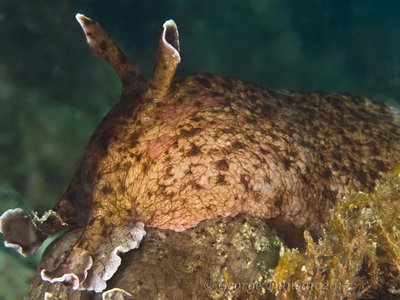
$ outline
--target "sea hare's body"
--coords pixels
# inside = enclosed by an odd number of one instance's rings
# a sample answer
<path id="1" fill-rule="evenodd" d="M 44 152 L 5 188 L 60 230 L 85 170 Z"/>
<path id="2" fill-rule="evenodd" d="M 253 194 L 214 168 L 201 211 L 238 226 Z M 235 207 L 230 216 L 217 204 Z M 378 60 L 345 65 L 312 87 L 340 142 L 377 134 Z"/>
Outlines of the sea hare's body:
<path id="1" fill-rule="evenodd" d="M 399 132 L 395 124 L 389 121 L 391 113 L 385 105 L 375 103 L 365 98 L 356 98 L 340 94 L 298 93 L 283 94 L 232 78 L 225 78 L 208 74 L 184 76 L 173 82 L 166 98 L 157 103 L 145 98 L 135 99 L 123 99 L 103 121 L 94 135 L 83 163 L 66 194 L 68 201 L 89 202 L 92 209 L 101 211 L 102 217 L 115 218 L 112 223 L 128 219 L 140 221 L 148 226 L 181 231 L 196 225 L 201 221 L 219 216 L 230 216 L 243 213 L 269 218 L 282 217 L 298 226 L 319 224 L 338 195 L 340 196 L 351 181 L 359 189 L 370 189 L 377 178 L 392 165 L 394 156 L 399 157 Z M 87 194 L 82 193 L 82 186 L 90 187 Z"/>
<path id="2" fill-rule="evenodd" d="M 2 230 L 10 244 L 26 253 L 32 252 L 43 239 L 56 228 L 71 227 L 87 227 L 66 260 L 54 272 L 42 271 L 45 280 L 68 282 L 76 288 L 100 291 L 119 265 L 118 253 L 137 247 L 144 233 L 143 226 L 180 231 L 193 227 L 203 220 L 243 213 L 268 219 L 279 219 L 299 227 L 317 228 L 324 220 L 337 197 L 342 195 L 350 183 L 357 189 L 368 190 L 372 188 L 375 180 L 400 160 L 400 128 L 392 110 L 384 104 L 364 98 L 340 94 L 288 92 L 281 93 L 235 79 L 206 74 L 190 75 L 173 79 L 176 67 L 180 60 L 177 29 L 172 22 L 166 22 L 161 40 L 158 60 L 151 78 L 145 82 L 138 70 L 103 32 L 98 24 L 82 16 L 78 16 L 90 44 L 98 54 L 110 62 L 122 79 L 123 93 L 121 100 L 104 119 L 91 138 L 85 156 L 68 189 L 52 213 L 44 218 L 32 221 L 41 232 L 29 237 L 31 242 L 21 242 L 21 238 L 13 236 L 11 221 L 23 218 L 22 211 L 11 211 L 2 218 Z"/>

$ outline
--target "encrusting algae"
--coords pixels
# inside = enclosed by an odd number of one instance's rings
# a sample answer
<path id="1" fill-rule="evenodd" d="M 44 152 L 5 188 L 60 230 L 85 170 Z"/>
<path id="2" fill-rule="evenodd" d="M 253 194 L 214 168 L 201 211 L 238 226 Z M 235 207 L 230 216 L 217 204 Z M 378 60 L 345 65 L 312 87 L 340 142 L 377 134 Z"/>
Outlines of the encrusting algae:
<path id="1" fill-rule="evenodd" d="M 371 193 L 354 193 L 341 199 L 331 213 L 330 218 L 323 232 L 322 236 L 318 241 L 314 241 L 308 232 L 305 232 L 306 248 L 304 254 L 296 250 L 282 249 L 280 261 L 274 272 L 274 280 L 279 288 L 274 291 L 282 299 L 378 299 L 391 299 L 400 293 L 400 164 L 394 172 L 377 182 L 376 187 Z"/>

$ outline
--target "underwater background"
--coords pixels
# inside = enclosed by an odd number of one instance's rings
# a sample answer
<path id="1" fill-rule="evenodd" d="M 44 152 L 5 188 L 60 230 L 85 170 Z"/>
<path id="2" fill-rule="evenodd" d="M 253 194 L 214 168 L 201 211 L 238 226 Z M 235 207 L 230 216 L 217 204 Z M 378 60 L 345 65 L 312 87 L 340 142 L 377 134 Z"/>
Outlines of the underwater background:
<path id="1" fill-rule="evenodd" d="M 182 0 L 156 1 L 37 0 L 0 0 L 0 212 L 16 207 L 32 210 L 43 211 L 52 207 L 65 190 L 82 155 L 90 135 L 101 119 L 119 98 L 119 81 L 113 70 L 89 49 L 82 31 L 75 19 L 75 13 L 80 12 L 98 21 L 134 61 L 149 75 L 155 60 L 158 39 L 164 21 L 171 18 L 177 23 L 180 34 L 182 61 L 178 68 L 178 74 L 197 72 L 211 72 L 236 77 L 272 88 L 281 89 L 346 92 L 368 96 L 400 104 L 400 2 L 363 0 L 262 0 L 188 1 Z M 0 247 L 0 299 L 22 299 L 40 258 L 40 253 L 25 260 L 13 250 Z"/>

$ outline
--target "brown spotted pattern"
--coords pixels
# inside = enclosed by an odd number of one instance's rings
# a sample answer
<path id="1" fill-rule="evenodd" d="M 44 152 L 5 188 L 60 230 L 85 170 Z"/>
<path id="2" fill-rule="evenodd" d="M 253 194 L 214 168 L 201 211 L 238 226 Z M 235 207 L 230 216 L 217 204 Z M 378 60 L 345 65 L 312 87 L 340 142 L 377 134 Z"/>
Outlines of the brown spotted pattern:
<path id="1" fill-rule="evenodd" d="M 285 94 L 235 79 L 206 74 L 199 74 L 179 78 L 173 82 L 169 93 L 163 101 L 155 103 L 145 98 L 123 99 L 103 121 L 93 136 L 80 171 L 74 181 L 68 190 L 82 189 L 86 182 L 90 185 L 88 197 L 95 217 L 108 219 L 107 223 L 118 224 L 128 219 L 142 222 L 147 226 L 180 231 L 196 225 L 202 220 L 245 213 L 268 218 L 282 217 L 298 226 L 314 226 L 321 223 L 337 197 L 342 195 L 351 182 L 356 189 L 367 190 L 372 188 L 375 180 L 400 159 L 400 130 L 387 106 L 367 98 L 355 97 L 343 94 L 305 93 L 296 92 Z"/>

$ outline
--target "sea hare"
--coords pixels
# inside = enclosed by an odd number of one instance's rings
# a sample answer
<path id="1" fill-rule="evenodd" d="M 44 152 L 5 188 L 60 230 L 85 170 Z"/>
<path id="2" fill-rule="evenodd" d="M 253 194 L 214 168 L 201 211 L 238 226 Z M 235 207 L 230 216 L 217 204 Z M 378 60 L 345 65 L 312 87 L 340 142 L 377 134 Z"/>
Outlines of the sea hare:
<path id="1" fill-rule="evenodd" d="M 144 227 L 172 230 L 178 232 L 194 227 L 205 220 L 244 214 L 276 221 L 277 226 L 287 224 L 317 232 L 337 198 L 343 195 L 350 185 L 353 189 L 370 190 L 376 180 L 400 160 L 400 120 L 391 106 L 367 98 L 335 93 L 280 92 L 232 78 L 208 74 L 195 74 L 175 78 L 175 71 L 181 59 L 177 26 L 172 20 L 165 22 L 159 43 L 158 55 L 152 75 L 147 79 L 96 22 L 78 13 L 77 19 L 82 27 L 91 48 L 102 58 L 109 62 L 122 81 L 122 98 L 102 121 L 91 137 L 82 161 L 69 186 L 54 208 L 42 216 L 28 216 L 19 208 L 6 211 L 0 218 L 0 229 L 5 238 L 6 246 L 12 247 L 24 255 L 30 255 L 50 235 L 67 228 L 82 228 L 80 236 L 64 260 L 54 269 L 44 269 L 41 273 L 43 279 L 52 282 L 62 282 L 76 289 L 102 291 L 120 264 L 119 254 L 138 247 L 145 233 Z"/>

